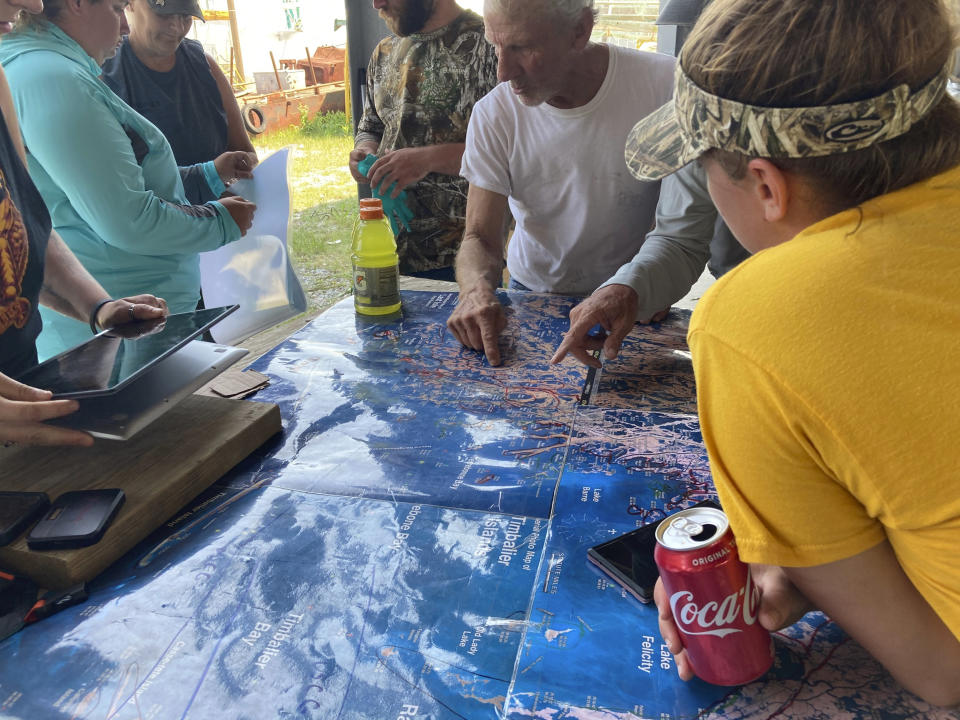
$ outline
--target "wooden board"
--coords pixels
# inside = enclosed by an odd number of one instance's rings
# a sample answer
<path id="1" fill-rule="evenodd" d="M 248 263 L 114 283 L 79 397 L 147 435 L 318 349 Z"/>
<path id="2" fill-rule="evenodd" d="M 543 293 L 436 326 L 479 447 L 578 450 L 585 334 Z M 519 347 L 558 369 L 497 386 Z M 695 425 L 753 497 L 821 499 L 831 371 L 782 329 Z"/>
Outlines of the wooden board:
<path id="1" fill-rule="evenodd" d="M 100 543 L 80 550 L 29 551 L 24 535 L 10 545 L 0 548 L 0 567 L 30 577 L 43 588 L 60 589 L 91 580 L 272 436 L 281 430 L 281 417 L 277 405 L 190 395 L 128 442 L 99 441 L 91 448 L 0 448 L 0 488 L 10 491 L 43 491 L 53 500 L 65 491 L 100 488 L 122 488 L 127 500 Z"/>

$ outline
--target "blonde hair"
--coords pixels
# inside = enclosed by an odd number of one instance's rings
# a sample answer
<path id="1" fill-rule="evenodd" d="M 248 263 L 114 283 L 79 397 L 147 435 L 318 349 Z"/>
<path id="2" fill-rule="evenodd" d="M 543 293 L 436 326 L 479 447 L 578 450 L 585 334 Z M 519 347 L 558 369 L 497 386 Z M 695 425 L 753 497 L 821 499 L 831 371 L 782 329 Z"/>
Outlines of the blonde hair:
<path id="1" fill-rule="evenodd" d="M 819 106 L 868 99 L 904 83 L 915 91 L 935 77 L 953 55 L 954 39 L 949 13 L 942 0 L 715 0 L 708 5 L 685 44 L 682 55 L 683 68 L 695 83 L 712 94 L 750 104 L 777 107 Z M 826 202 L 839 209 L 855 206 L 869 199 L 928 178 L 960 163 L 960 106 L 946 93 L 937 106 L 903 136 L 858 151 L 818 158 L 772 160 L 778 167 L 810 179 Z M 749 158 L 736 153 L 715 150 L 706 155 L 718 160 L 731 177 L 742 177 Z"/>

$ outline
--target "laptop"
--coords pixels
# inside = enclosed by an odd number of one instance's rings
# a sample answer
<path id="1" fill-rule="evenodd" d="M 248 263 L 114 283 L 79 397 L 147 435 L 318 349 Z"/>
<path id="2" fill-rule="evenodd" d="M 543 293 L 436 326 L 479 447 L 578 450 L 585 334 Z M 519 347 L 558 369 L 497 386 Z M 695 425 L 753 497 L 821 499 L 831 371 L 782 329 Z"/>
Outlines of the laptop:
<path id="1" fill-rule="evenodd" d="M 74 398 L 81 408 L 73 414 L 46 422 L 63 427 L 85 431 L 96 437 L 115 440 L 127 440 L 155 420 L 181 400 L 214 378 L 247 354 L 248 350 L 194 339 L 214 324 L 237 309 L 236 305 L 168 316 L 161 321 L 145 321 L 102 332 L 84 343 L 46 361 L 23 374 L 17 379 L 32 386 L 51 390 L 56 398 Z"/>

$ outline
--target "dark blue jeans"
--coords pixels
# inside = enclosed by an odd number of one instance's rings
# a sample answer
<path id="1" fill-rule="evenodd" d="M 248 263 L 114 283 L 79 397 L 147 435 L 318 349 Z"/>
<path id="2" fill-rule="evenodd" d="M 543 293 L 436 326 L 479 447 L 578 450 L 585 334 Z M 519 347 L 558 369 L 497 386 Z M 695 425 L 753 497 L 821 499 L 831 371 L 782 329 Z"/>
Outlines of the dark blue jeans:
<path id="1" fill-rule="evenodd" d="M 432 270 L 404 273 L 406 275 L 413 277 L 436 280 L 455 282 L 455 269 L 452 267 L 441 268 Z"/>

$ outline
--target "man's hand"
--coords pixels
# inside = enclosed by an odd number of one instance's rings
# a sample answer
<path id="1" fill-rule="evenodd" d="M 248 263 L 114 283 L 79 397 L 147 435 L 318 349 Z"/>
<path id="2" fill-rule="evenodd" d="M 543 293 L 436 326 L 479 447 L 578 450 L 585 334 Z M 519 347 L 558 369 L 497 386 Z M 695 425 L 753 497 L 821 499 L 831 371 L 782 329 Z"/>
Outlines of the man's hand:
<path id="1" fill-rule="evenodd" d="M 241 231 L 243 237 L 252 226 L 257 206 L 241 197 L 237 196 L 225 196 L 218 201 L 226 208 L 230 215 Z"/>
<path id="2" fill-rule="evenodd" d="M 567 354 L 571 354 L 586 365 L 600 368 L 602 364 L 591 352 L 602 347 L 605 359 L 611 360 L 617 357 L 623 340 L 636 322 L 638 299 L 636 291 L 625 285 L 614 284 L 600 288 L 570 312 L 570 328 L 551 359 L 551 365 L 561 362 Z M 639 322 L 660 322 L 670 313 L 668 308 L 655 314 L 648 320 Z M 588 332 L 599 324 L 606 333 L 604 337 L 591 336 Z"/>
<path id="3" fill-rule="evenodd" d="M 465 232 L 456 259 L 456 276 L 460 291 L 458 303 L 447 323 L 449 329 L 464 346 L 484 352 L 491 366 L 497 366 L 502 362 L 498 344 L 499 335 L 506 326 L 506 315 L 496 295 L 496 289 L 502 281 L 505 236 L 504 232 L 508 201 L 506 196 L 472 185 L 468 191 Z"/>
<path id="4" fill-rule="evenodd" d="M 253 177 L 253 169 L 259 162 L 256 154 L 243 151 L 230 151 L 220 155 L 213 161 L 216 169 L 223 183 L 228 186 L 239 179 L 248 179 Z"/>
<path id="5" fill-rule="evenodd" d="M 0 373 L 0 444 L 89 446 L 93 444 L 93 438 L 85 433 L 43 424 L 41 421 L 64 416 L 76 411 L 79 407 L 78 402 L 71 400 L 50 400 L 52 393 L 22 384 Z"/>
<path id="6" fill-rule="evenodd" d="M 570 311 L 570 327 L 563 340 L 550 361 L 552 365 L 561 362 L 567 354 L 571 354 L 581 362 L 587 365 L 600 368 L 601 364 L 600 360 L 592 356 L 591 352 L 603 347 L 605 359 L 613 359 L 617 357 L 623 339 L 630 331 L 635 323 L 638 301 L 637 293 L 627 285 L 608 285 L 597 290 L 585 300 Z M 595 325 L 600 325 L 608 333 L 605 340 L 592 337 L 588 333 Z"/>
<path id="7" fill-rule="evenodd" d="M 349 169 L 355 181 L 361 184 L 369 184 L 369 180 L 358 170 L 358 164 L 366 158 L 370 154 L 376 154 L 378 147 L 375 143 L 367 142 L 363 142 L 350 152 L 349 157 Z"/>
<path id="8" fill-rule="evenodd" d="M 808 599 L 795 587 L 781 567 L 766 565 L 752 564 L 750 568 L 754 583 L 761 593 L 759 613 L 759 623 L 766 629 L 772 632 L 792 624 L 814 609 Z M 682 635 L 674 620 L 667 595 L 661 580 L 658 579 L 654 591 L 654 600 L 658 609 L 659 628 L 664 641 L 673 655 L 680 678 L 686 681 L 695 676 L 683 646 Z"/>
<path id="9" fill-rule="evenodd" d="M 396 198 L 402 190 L 424 178 L 432 169 L 432 147 L 407 148 L 386 152 L 373 164 L 368 175 L 368 181 L 383 197 L 389 192 L 391 198 Z"/>
<path id="10" fill-rule="evenodd" d="M 506 325 L 506 317 L 503 308 L 492 289 L 484 286 L 479 286 L 460 294 L 458 304 L 448 320 L 447 326 L 454 335 L 464 346 L 484 352 L 490 365 L 496 366 L 502 363 L 498 343 L 499 336 Z"/>

